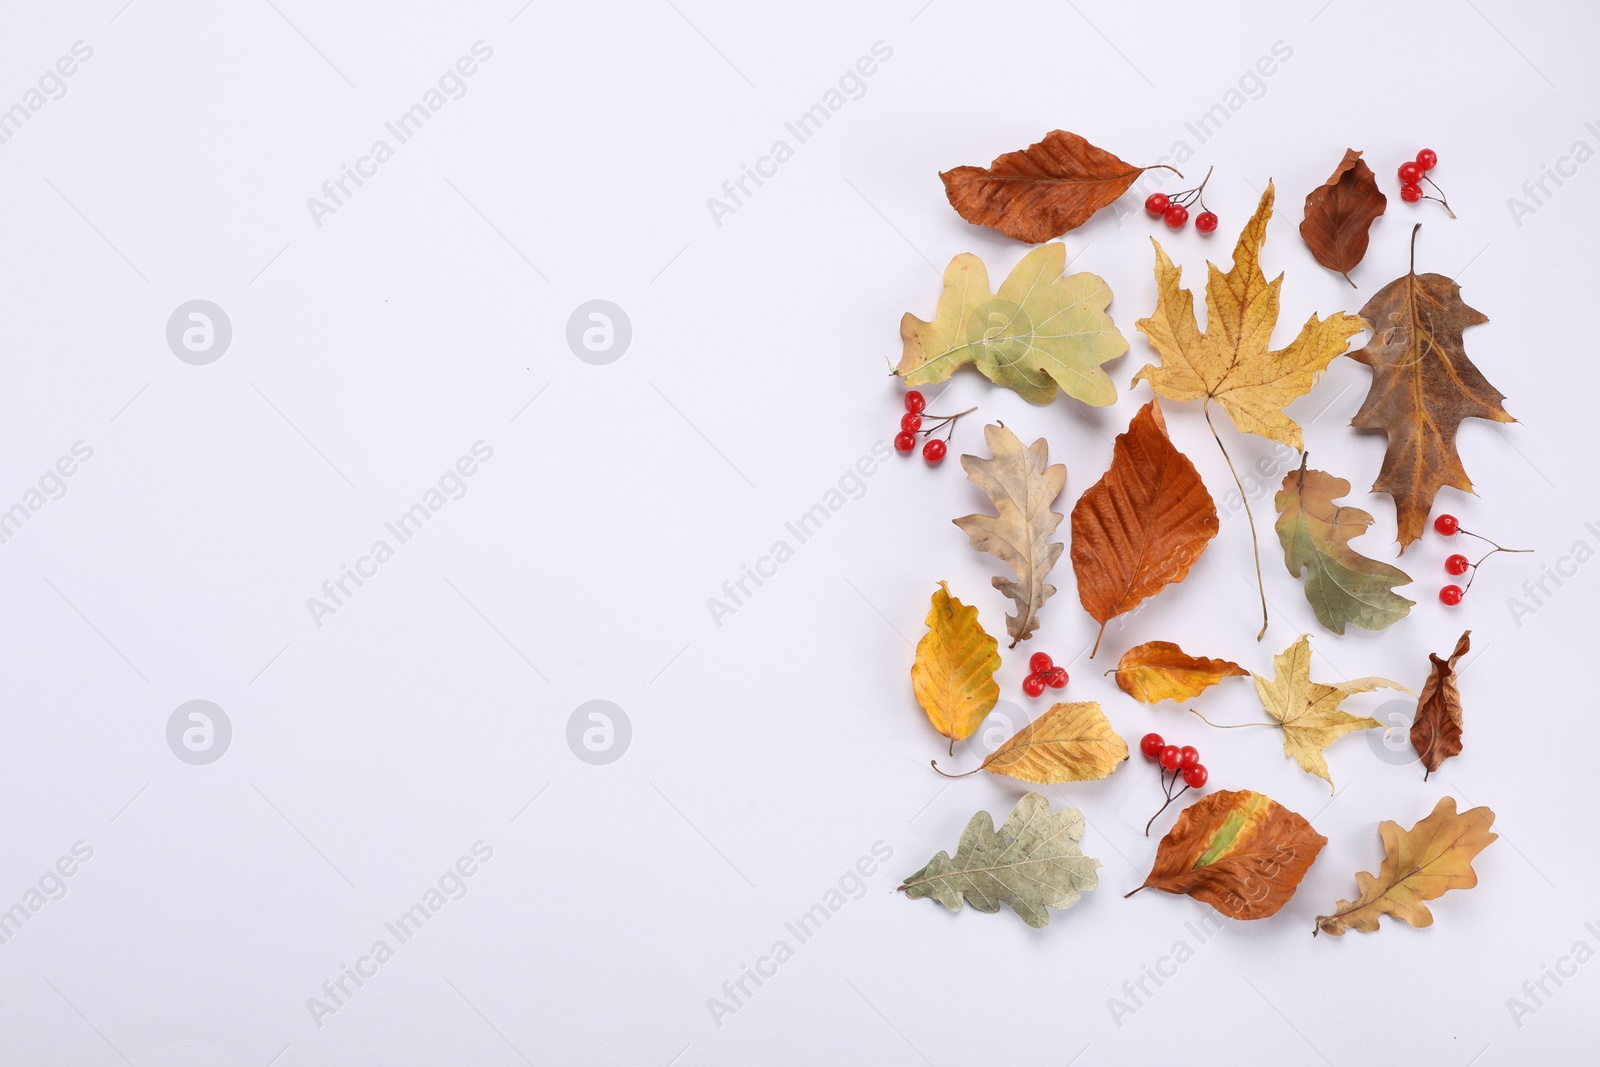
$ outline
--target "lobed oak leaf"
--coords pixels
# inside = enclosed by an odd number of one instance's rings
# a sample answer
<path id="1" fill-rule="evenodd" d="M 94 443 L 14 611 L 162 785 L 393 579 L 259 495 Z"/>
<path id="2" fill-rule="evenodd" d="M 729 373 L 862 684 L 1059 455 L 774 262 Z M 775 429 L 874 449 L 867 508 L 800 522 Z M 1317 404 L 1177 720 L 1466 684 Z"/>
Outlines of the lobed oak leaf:
<path id="1" fill-rule="evenodd" d="M 963 455 L 960 460 L 968 478 L 988 495 L 996 508 L 997 515 L 972 514 L 952 521 L 967 534 L 973 546 L 1008 563 L 1015 573 L 1015 581 L 996 575 L 991 583 L 1015 603 L 1018 612 L 1006 617 L 1012 647 L 1029 638 L 1039 625 L 1038 612 L 1056 589 L 1045 580 L 1064 549 L 1062 543 L 1049 541 L 1064 517 L 1049 508 L 1065 486 L 1066 466 L 1048 463 L 1048 446 L 1042 437 L 1026 448 L 1011 431 L 998 424 L 984 427 L 991 458 Z"/>
<path id="2" fill-rule="evenodd" d="M 998 701 L 999 688 L 992 678 L 1001 665 L 997 641 L 982 630 L 976 607 L 966 605 L 949 595 L 948 584 L 942 580 L 932 596 L 932 603 L 925 622 L 929 630 L 918 643 L 911 673 L 915 698 L 939 733 L 951 739 L 951 752 L 955 741 L 971 736 Z"/>
<path id="3" fill-rule="evenodd" d="M 1105 778 L 1130 757 L 1126 742 L 1114 730 L 1097 701 L 1056 703 L 1044 714 L 1023 728 L 988 756 L 971 774 L 983 770 L 1037 784 L 1052 784 Z"/>
<path id="4" fill-rule="evenodd" d="M 1426 769 L 1424 780 L 1446 760 L 1462 751 L 1462 709 L 1455 668 L 1458 660 L 1470 649 L 1470 629 L 1462 634 L 1448 660 L 1443 660 L 1436 654 L 1430 653 L 1431 670 L 1419 696 L 1415 717 L 1410 732 L 1411 743 Z"/>
<path id="5" fill-rule="evenodd" d="M 1232 661 L 1189 656 L 1174 642 L 1152 641 L 1135 646 L 1123 655 L 1115 672 L 1117 686 L 1141 703 L 1154 704 L 1165 699 L 1178 700 L 1191 699 L 1229 676 L 1249 677 L 1250 672 Z"/>
<path id="6" fill-rule="evenodd" d="M 1132 892 L 1147 888 L 1194 897 L 1233 919 L 1259 919 L 1275 914 L 1292 898 L 1304 875 L 1328 841 L 1307 820 L 1263 794 L 1247 791 L 1222 791 L 1205 796 L 1184 810 L 1160 843 L 1153 867 L 1144 883 Z"/>
<path id="7" fill-rule="evenodd" d="M 1482 806 L 1458 814 L 1454 797 L 1440 798 L 1432 813 L 1406 832 L 1396 822 L 1385 820 L 1378 828 L 1386 852 L 1377 875 L 1361 872 L 1356 875 L 1360 895 L 1356 901 L 1340 900 L 1333 915 L 1318 916 L 1313 933 L 1326 932 L 1337 937 L 1350 929 L 1371 932 L 1378 930 L 1380 917 L 1387 914 L 1416 928 L 1431 926 L 1434 917 L 1424 901 L 1434 899 L 1453 889 L 1470 889 L 1478 883 L 1471 861 L 1500 835 L 1489 832 L 1495 816 L 1491 809 Z"/>
<path id="8" fill-rule="evenodd" d="M 1421 536 L 1438 489 L 1446 485 L 1470 493 L 1473 488 L 1456 449 L 1456 434 L 1463 419 L 1476 417 L 1504 424 L 1517 421 L 1503 408 L 1504 397 L 1466 356 L 1462 336 L 1465 329 L 1488 321 L 1486 316 L 1462 302 L 1458 283 L 1440 274 L 1416 275 L 1414 265 L 1415 227 L 1411 272 L 1380 289 L 1359 312 L 1371 325 L 1372 337 L 1364 347 L 1349 356 L 1373 369 L 1372 387 L 1351 424 L 1359 429 L 1383 431 L 1388 436 L 1385 456 L 1374 491 L 1391 495 L 1397 508 L 1398 540 L 1402 550 Z"/>
<path id="9" fill-rule="evenodd" d="M 1355 287 L 1348 273 L 1363 259 L 1368 247 L 1370 225 L 1386 211 L 1386 198 L 1379 188 L 1374 175 L 1358 150 L 1347 149 L 1341 162 L 1327 181 L 1307 195 L 1303 220 L 1298 230 L 1318 263 L 1341 274 Z"/>
<path id="10" fill-rule="evenodd" d="M 1051 814 L 1046 797 L 1028 792 L 1018 802 L 997 833 L 988 811 L 975 812 L 965 828 L 954 859 L 941 850 L 927 865 L 907 877 L 899 889 L 912 899 L 932 897 L 951 911 L 960 911 L 964 900 L 981 912 L 996 913 L 1002 904 L 1010 906 L 1029 925 L 1038 928 L 1049 924 L 1049 908 L 1066 909 L 1079 902 L 1080 892 L 1097 888 L 1099 860 L 1084 855 L 1079 846 L 1086 824 L 1080 812 L 1070 807 Z"/>
<path id="11" fill-rule="evenodd" d="M 1129 344 L 1106 312 L 1113 294 L 1102 278 L 1089 272 L 1065 275 L 1065 246 L 1056 242 L 1030 251 L 1007 276 L 997 293 L 992 293 L 986 268 L 977 256 L 967 252 L 953 258 L 944 273 L 944 285 L 933 320 L 924 321 L 907 312 L 901 320 L 902 357 L 895 371 L 909 387 L 942 382 L 961 366 L 971 364 L 993 382 L 1011 389 L 1034 404 L 1047 404 L 1055 399 L 1058 389 L 1090 405 L 1103 406 L 1115 402 L 1116 388 L 1101 366 L 1126 352 Z"/>
<path id="12" fill-rule="evenodd" d="M 1109 620 L 1128 611 L 1169 584 L 1182 580 L 1220 528 L 1214 503 L 1191 461 L 1170 442 L 1158 400 L 1153 400 L 1135 415 L 1127 431 L 1117 437 L 1109 471 L 1079 499 L 1072 512 L 1072 559 L 1083 606 L 1101 626 L 1090 658 L 1094 656 Z"/>
<path id="13" fill-rule="evenodd" d="M 1073 133 L 1056 129 L 1025 150 L 1009 152 L 995 159 L 988 168 L 961 166 L 940 174 L 951 206 L 968 222 L 993 228 L 1015 239 L 1035 244 L 1048 241 L 1082 225 L 1089 217 L 1121 196 L 1148 168 L 1133 166 Z"/>
<path id="14" fill-rule="evenodd" d="M 1341 636 L 1349 623 L 1368 630 L 1382 630 L 1407 615 L 1414 602 L 1394 592 L 1392 587 L 1413 581 L 1397 567 L 1361 555 L 1349 546 L 1350 540 L 1367 531 L 1375 519 L 1362 509 L 1334 503 L 1351 491 L 1350 482 L 1319 470 L 1307 470 L 1304 455 L 1299 469 L 1288 474 L 1274 500 L 1279 516 L 1276 527 L 1290 574 L 1297 578 L 1305 576 L 1305 594 L 1320 624 Z"/>

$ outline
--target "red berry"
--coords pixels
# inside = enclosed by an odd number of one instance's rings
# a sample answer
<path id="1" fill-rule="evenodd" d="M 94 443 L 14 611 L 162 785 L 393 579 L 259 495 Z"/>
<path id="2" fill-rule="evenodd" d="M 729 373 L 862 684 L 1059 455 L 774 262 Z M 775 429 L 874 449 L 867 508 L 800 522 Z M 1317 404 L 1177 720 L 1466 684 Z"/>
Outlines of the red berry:
<path id="1" fill-rule="evenodd" d="M 902 416 L 900 425 L 902 430 L 908 432 L 913 433 L 921 429 L 922 420 L 919 414 L 908 412 Z"/>
<path id="2" fill-rule="evenodd" d="M 1164 746 L 1164 739 L 1157 733 L 1152 732 L 1144 735 L 1140 742 L 1140 751 L 1148 758 L 1153 759 L 1157 757 Z"/>
<path id="3" fill-rule="evenodd" d="M 1198 789 L 1204 786 L 1208 779 L 1208 770 L 1202 765 L 1197 763 L 1185 768 L 1182 773 L 1183 779 L 1190 788 Z"/>
<path id="4" fill-rule="evenodd" d="M 1187 209 L 1180 205 L 1172 205 L 1164 212 L 1164 219 L 1167 226 L 1175 230 L 1182 228 L 1189 218 Z"/>
<path id="5" fill-rule="evenodd" d="M 1186 769 L 1199 764 L 1199 755 L 1197 749 L 1193 746 L 1182 746 L 1179 751 L 1180 753 L 1180 766 Z"/>
<path id="6" fill-rule="evenodd" d="M 1448 606 L 1454 606 L 1459 604 L 1463 600 L 1464 592 L 1459 586 L 1453 585 L 1447 585 L 1440 590 L 1439 597 L 1442 603 Z"/>
<path id="7" fill-rule="evenodd" d="M 926 401 L 923 395 L 918 391 L 913 390 L 907 393 L 904 399 L 906 411 L 913 414 L 919 414 L 926 408 Z"/>
<path id="8" fill-rule="evenodd" d="M 1470 567 L 1470 563 L 1467 556 L 1457 553 L 1449 556 L 1446 560 L 1444 565 L 1447 573 L 1458 576 L 1465 574 Z"/>
<path id="9" fill-rule="evenodd" d="M 1415 203 L 1419 201 L 1423 198 L 1423 191 L 1419 185 L 1412 183 L 1403 183 L 1400 190 L 1400 194 L 1403 201 L 1409 203 Z"/>
<path id="10" fill-rule="evenodd" d="M 1411 184 L 1419 183 L 1425 170 L 1420 163 L 1409 161 L 1400 165 L 1398 169 L 1398 175 L 1402 183 Z"/>
<path id="11" fill-rule="evenodd" d="M 928 440 L 923 447 L 923 455 L 926 461 L 931 464 L 938 464 L 945 456 L 948 448 L 943 440 Z"/>
<path id="12" fill-rule="evenodd" d="M 1442 514 L 1434 521 L 1434 527 L 1437 532 L 1445 536 L 1454 536 L 1460 528 L 1459 521 L 1455 516 L 1448 514 Z"/>
<path id="13" fill-rule="evenodd" d="M 1153 217 L 1160 217 L 1167 211 L 1170 201 L 1168 196 L 1163 193 L 1157 192 L 1149 195 L 1145 202 L 1145 210 Z"/>
<path id="14" fill-rule="evenodd" d="M 1432 149 L 1425 149 L 1419 151 L 1416 157 L 1416 161 L 1423 171 L 1429 171 L 1435 167 L 1438 161 L 1437 155 Z"/>
<path id="15" fill-rule="evenodd" d="M 1161 750 L 1158 757 L 1160 764 L 1164 769 L 1171 770 L 1177 769 L 1181 762 L 1181 755 L 1178 746 L 1166 745 Z"/>
<path id="16" fill-rule="evenodd" d="M 1065 687 L 1068 683 L 1068 675 L 1066 669 L 1059 667 L 1053 667 L 1046 675 L 1045 679 L 1047 684 L 1052 688 L 1060 689 Z"/>
<path id="17" fill-rule="evenodd" d="M 1214 232 L 1218 225 L 1218 217 L 1213 213 L 1205 210 L 1195 218 L 1195 229 L 1201 233 L 1208 234 Z"/>
<path id="18" fill-rule="evenodd" d="M 894 442 L 894 446 L 897 451 L 904 453 L 909 453 L 915 448 L 915 438 L 912 433 L 904 431 L 896 435 Z"/>
<path id="19" fill-rule="evenodd" d="M 1022 684 L 1022 689 L 1027 696 L 1035 698 L 1043 694 L 1045 687 L 1044 681 L 1036 674 L 1027 677 Z"/>
<path id="20" fill-rule="evenodd" d="M 1053 666 L 1053 661 L 1050 655 L 1044 652 L 1036 652 L 1029 658 L 1030 673 L 1041 674 L 1048 672 Z"/>

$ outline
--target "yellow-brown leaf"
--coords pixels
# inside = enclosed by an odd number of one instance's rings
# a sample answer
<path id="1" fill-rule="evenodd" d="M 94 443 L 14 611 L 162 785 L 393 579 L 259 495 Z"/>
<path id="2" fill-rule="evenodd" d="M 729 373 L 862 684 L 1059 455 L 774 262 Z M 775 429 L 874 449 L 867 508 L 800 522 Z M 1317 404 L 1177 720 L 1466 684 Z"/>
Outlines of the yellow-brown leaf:
<path id="1" fill-rule="evenodd" d="M 1115 672 L 1117 686 L 1141 703 L 1154 704 L 1165 699 L 1178 700 L 1192 699 L 1227 676 L 1248 677 L 1250 672 L 1232 661 L 1189 656 L 1175 642 L 1153 641 L 1136 646 L 1123 655 Z"/>
<path id="2" fill-rule="evenodd" d="M 981 769 L 1038 784 L 1051 784 L 1105 778 L 1130 756 L 1126 743 L 1114 730 L 1097 702 L 1056 703 L 1042 716 L 1025 727 L 984 760 Z"/>
<path id="3" fill-rule="evenodd" d="M 931 607 L 925 622 L 929 629 L 918 644 L 911 672 L 915 697 L 938 732 L 954 741 L 969 737 L 978 727 L 998 701 L 999 689 L 992 677 L 1001 665 L 997 642 L 981 628 L 976 607 L 964 605 L 949 594 L 947 583 L 942 580 L 933 594 Z"/>

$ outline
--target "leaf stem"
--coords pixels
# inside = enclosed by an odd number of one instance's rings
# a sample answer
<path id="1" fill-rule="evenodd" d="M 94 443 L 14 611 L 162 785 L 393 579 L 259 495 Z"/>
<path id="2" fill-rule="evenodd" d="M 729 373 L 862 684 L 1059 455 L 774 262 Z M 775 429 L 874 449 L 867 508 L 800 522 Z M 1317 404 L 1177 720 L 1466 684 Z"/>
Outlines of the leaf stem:
<path id="1" fill-rule="evenodd" d="M 1248 497 L 1231 459 L 1216 430 L 1209 412 L 1211 397 L 1207 395 L 1202 409 L 1209 428 L 1225 459 L 1234 479 L 1247 515 L 1251 534 L 1263 623 L 1257 637 L 1258 641 L 1262 640 L 1268 628 L 1268 617 L 1260 562 L 1259 541 Z"/>
<path id="2" fill-rule="evenodd" d="M 983 769 L 981 765 L 973 770 L 959 774 L 950 774 L 938 768 L 936 760 L 930 760 L 930 764 L 936 772 L 945 777 L 954 779 L 969 776 L 977 773 Z"/>
<path id="3" fill-rule="evenodd" d="M 1240 724 L 1219 724 L 1213 723 L 1196 710 L 1191 708 L 1189 713 L 1194 714 L 1209 726 L 1225 729 L 1232 728 L 1244 728 L 1248 727 L 1282 725 L 1275 723 L 1256 722 Z"/>

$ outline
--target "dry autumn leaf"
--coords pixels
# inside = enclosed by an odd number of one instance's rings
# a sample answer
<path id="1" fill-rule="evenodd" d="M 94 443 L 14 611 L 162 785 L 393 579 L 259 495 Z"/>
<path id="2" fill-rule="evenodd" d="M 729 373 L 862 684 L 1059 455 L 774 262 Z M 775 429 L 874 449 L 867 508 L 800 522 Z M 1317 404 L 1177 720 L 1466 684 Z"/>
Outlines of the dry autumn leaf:
<path id="1" fill-rule="evenodd" d="M 1349 355 L 1373 370 L 1373 385 L 1351 424 L 1360 429 L 1383 431 L 1387 437 L 1387 450 L 1374 490 L 1393 496 L 1397 509 L 1399 542 L 1402 550 L 1422 534 L 1438 488 L 1449 486 L 1469 493 L 1473 489 L 1456 449 L 1456 433 L 1464 418 L 1480 418 L 1502 423 L 1517 421 L 1502 406 L 1503 396 L 1465 355 L 1462 337 L 1464 329 L 1489 321 L 1486 316 L 1462 302 L 1458 283 L 1440 274 L 1415 274 L 1414 249 L 1417 228 L 1413 228 L 1411 272 L 1378 291 L 1359 312 L 1374 332 L 1366 347 Z"/>
<path id="2" fill-rule="evenodd" d="M 936 729 L 951 740 L 951 753 L 955 741 L 968 737 L 976 730 L 998 701 L 999 688 L 992 678 L 1001 665 L 997 642 L 981 628 L 976 607 L 964 605 L 949 594 L 947 583 L 942 580 L 933 594 L 931 607 L 926 619 L 928 631 L 918 643 L 911 673 L 915 697 Z"/>
<path id="3" fill-rule="evenodd" d="M 1047 599 L 1057 591 L 1045 579 L 1063 551 L 1062 543 L 1049 541 L 1064 516 L 1049 509 L 1065 485 L 1066 466 L 1048 463 L 1048 446 L 1042 438 L 1025 448 L 1015 434 L 1001 425 L 985 426 L 985 439 L 992 455 L 988 460 L 965 454 L 960 459 L 969 479 L 991 498 L 998 515 L 972 514 L 952 521 L 967 534 L 973 546 L 1010 564 L 1016 575 L 1015 581 L 996 575 L 992 584 L 1016 604 L 1017 613 L 1006 617 L 1012 647 L 1030 637 L 1039 624 L 1038 613 Z"/>
<path id="4" fill-rule="evenodd" d="M 1162 700 L 1185 700 L 1198 696 L 1206 689 L 1231 676 L 1250 676 L 1248 670 L 1231 661 L 1189 656 L 1174 642 L 1152 641 L 1134 647 L 1123 655 L 1115 672 L 1117 686 L 1136 700 L 1146 704 L 1154 704 Z"/>
<path id="5" fill-rule="evenodd" d="M 895 371 L 909 387 L 945 381 L 960 366 L 972 364 L 991 381 L 1011 389 L 1034 404 L 1053 402 L 1059 389 L 1089 405 L 1102 406 L 1115 402 L 1116 388 L 1101 366 L 1126 352 L 1129 344 L 1106 312 L 1113 295 L 1103 279 L 1089 272 L 1065 275 L 1065 246 L 1056 242 L 1030 251 L 1009 274 L 996 293 L 992 293 L 986 268 L 978 256 L 966 252 L 953 258 L 944 273 L 944 287 L 931 322 L 906 313 L 901 320 L 902 357 Z"/>
<path id="6" fill-rule="evenodd" d="M 984 770 L 1037 784 L 1055 784 L 1105 778 L 1130 757 L 1126 742 L 1114 730 L 1096 701 L 1056 704 L 989 755 L 978 768 L 964 774 L 954 775 L 939 771 L 947 777 L 963 777 Z"/>
<path id="7" fill-rule="evenodd" d="M 1159 402 L 1153 400 L 1135 415 L 1127 431 L 1116 438 L 1109 471 L 1079 499 L 1072 512 L 1072 559 L 1083 606 L 1100 625 L 1091 659 L 1110 619 L 1129 611 L 1167 585 L 1182 580 L 1219 528 L 1215 505 L 1192 463 L 1174 446 L 1168 436 Z"/>
<path id="8" fill-rule="evenodd" d="M 1279 516 L 1276 527 L 1290 575 L 1305 578 L 1305 593 L 1320 624 L 1341 636 L 1349 623 L 1368 630 L 1381 630 L 1406 616 L 1414 602 L 1392 591 L 1394 586 L 1412 582 L 1408 575 L 1391 565 L 1364 556 L 1350 548 L 1349 541 L 1367 530 L 1375 520 L 1364 510 L 1334 503 L 1351 491 L 1350 482 L 1319 470 L 1307 470 L 1304 455 L 1300 467 L 1286 476 L 1274 502 Z"/>
<path id="9" fill-rule="evenodd" d="M 1184 810 L 1159 845 L 1154 865 L 1145 882 L 1127 896 L 1146 888 L 1192 896 L 1233 919 L 1259 919 L 1275 914 L 1294 894 L 1303 877 L 1327 841 L 1304 818 L 1262 794 L 1251 791 L 1222 791 L 1203 797 Z"/>
<path id="10" fill-rule="evenodd" d="M 1386 197 L 1379 189 L 1373 173 L 1356 149 L 1347 149 L 1343 159 L 1326 183 L 1307 195 L 1300 233 L 1317 261 L 1329 269 L 1340 273 L 1355 287 L 1348 273 L 1363 259 L 1368 247 L 1370 225 L 1386 211 Z"/>
<path id="11" fill-rule="evenodd" d="M 1431 926 L 1434 916 L 1423 901 L 1434 899 L 1453 889 L 1470 889 L 1478 883 L 1471 861 L 1500 835 L 1489 832 L 1495 816 L 1491 809 L 1480 806 L 1458 815 L 1454 798 L 1442 797 L 1430 815 L 1405 832 L 1396 822 L 1387 820 L 1378 826 L 1386 853 L 1377 875 L 1361 872 L 1356 875 L 1360 895 L 1356 901 L 1339 900 L 1334 914 L 1317 918 L 1314 931 L 1338 936 L 1351 929 L 1367 932 L 1377 931 L 1380 917 L 1387 914 L 1417 928 Z"/>
<path id="12" fill-rule="evenodd" d="M 1241 233 L 1227 274 L 1208 263 L 1206 330 L 1202 335 L 1196 320 L 1192 293 L 1180 287 L 1181 271 L 1155 241 L 1158 301 L 1154 313 L 1136 324 L 1162 358 L 1161 366 L 1146 365 L 1132 381 L 1147 380 L 1158 395 L 1176 401 L 1202 400 L 1206 420 L 1229 465 L 1249 519 L 1260 585 L 1259 547 L 1248 498 L 1210 416 L 1209 405 L 1214 399 L 1239 429 L 1303 449 L 1301 428 L 1284 414 L 1285 405 L 1308 392 L 1332 359 L 1344 352 L 1351 337 L 1367 327 L 1361 319 L 1338 312 L 1325 319 L 1312 315 L 1288 347 L 1275 351 L 1268 349 L 1279 312 L 1282 275 L 1267 283 L 1259 259 L 1275 192 L 1270 181 L 1257 209 Z M 1263 590 L 1261 598 L 1263 636 L 1268 624 Z"/>
<path id="13" fill-rule="evenodd" d="M 997 833 L 989 812 L 975 812 L 963 833 L 954 859 L 941 850 L 927 865 L 907 877 L 899 889 L 912 899 L 932 897 L 952 911 L 960 910 L 964 899 L 980 912 L 996 913 L 1002 904 L 1008 905 L 1033 928 L 1049 924 L 1049 908 L 1067 909 L 1079 901 L 1080 892 L 1097 888 L 1099 860 L 1084 855 L 1079 845 L 1086 825 L 1081 813 L 1070 807 L 1051 814 L 1046 797 L 1028 792 L 1019 801 Z"/>
<path id="14" fill-rule="evenodd" d="M 968 222 L 993 228 L 1011 237 L 1029 243 L 1043 243 L 1072 230 L 1123 194 L 1148 168 L 1133 166 L 1075 134 L 1058 129 L 1025 150 L 1005 153 L 987 167 L 963 166 L 941 173 L 950 204 Z"/>
<path id="15" fill-rule="evenodd" d="M 1458 661 L 1470 648 L 1470 629 L 1462 634 L 1447 661 L 1430 652 L 1431 672 L 1420 693 L 1415 717 L 1410 732 L 1411 744 L 1425 767 L 1425 781 L 1445 760 L 1462 752 L 1462 710 L 1455 667 Z"/>

